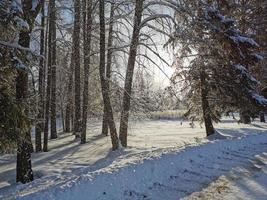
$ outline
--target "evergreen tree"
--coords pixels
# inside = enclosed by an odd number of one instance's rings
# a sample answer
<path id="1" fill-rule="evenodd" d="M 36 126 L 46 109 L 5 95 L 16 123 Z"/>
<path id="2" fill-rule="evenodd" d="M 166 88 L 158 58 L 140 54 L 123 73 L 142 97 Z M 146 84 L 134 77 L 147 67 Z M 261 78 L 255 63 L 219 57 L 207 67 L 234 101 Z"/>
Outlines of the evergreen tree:
<path id="1" fill-rule="evenodd" d="M 190 57 L 190 61 L 188 66 L 184 67 L 181 63 L 177 63 L 177 76 L 185 79 L 185 84 L 183 90 L 187 92 L 186 98 L 188 103 L 189 111 L 187 115 L 191 119 L 205 122 L 207 135 L 214 133 L 211 121 L 218 122 L 223 114 L 235 111 L 245 112 L 246 115 L 253 116 L 256 110 L 267 105 L 267 100 L 257 93 L 258 81 L 251 75 L 250 70 L 262 57 L 256 52 L 260 46 L 252 39 L 243 34 L 236 28 L 234 20 L 223 15 L 219 12 L 218 5 L 211 6 L 201 3 L 193 4 L 195 12 L 180 12 L 177 19 L 178 27 L 176 33 L 176 40 L 182 44 L 180 58 Z"/>

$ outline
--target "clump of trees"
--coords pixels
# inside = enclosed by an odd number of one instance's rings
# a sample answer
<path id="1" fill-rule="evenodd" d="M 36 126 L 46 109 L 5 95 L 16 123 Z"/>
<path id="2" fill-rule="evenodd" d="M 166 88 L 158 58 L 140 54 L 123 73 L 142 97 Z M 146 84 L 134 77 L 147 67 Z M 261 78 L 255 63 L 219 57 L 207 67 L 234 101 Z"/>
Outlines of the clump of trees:
<path id="1" fill-rule="evenodd" d="M 215 1 L 209 4 L 200 1 L 198 2 L 185 1 L 193 12 L 188 12 L 188 8 L 181 12 L 177 11 L 177 30 L 175 34 L 174 42 L 180 45 L 180 52 L 177 56 L 178 61 L 174 79 L 176 78 L 184 80 L 184 84 L 182 90 L 186 93 L 185 97 L 189 110 L 185 115 L 192 120 L 198 120 L 204 122 L 206 129 L 207 137 L 215 132 L 212 122 L 219 122 L 223 114 L 228 114 L 231 112 L 240 112 L 241 116 L 241 120 L 245 123 L 249 123 L 251 117 L 266 107 L 267 103 L 266 99 L 258 94 L 259 82 L 253 77 L 252 70 L 255 65 L 263 59 L 262 55 L 258 53 L 260 47 L 258 43 L 249 36 L 239 30 L 234 19 L 223 14 L 224 8 L 220 3 Z M 184 64 L 186 59 L 188 64 Z"/>

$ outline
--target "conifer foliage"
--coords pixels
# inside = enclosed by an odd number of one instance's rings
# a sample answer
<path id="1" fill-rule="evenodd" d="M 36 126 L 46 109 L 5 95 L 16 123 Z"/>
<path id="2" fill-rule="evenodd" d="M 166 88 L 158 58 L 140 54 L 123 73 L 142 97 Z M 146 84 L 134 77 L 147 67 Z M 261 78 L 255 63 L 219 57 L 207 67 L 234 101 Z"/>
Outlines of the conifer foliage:
<path id="1" fill-rule="evenodd" d="M 181 45 L 182 53 L 178 55 L 177 70 L 174 78 L 181 77 L 185 80 L 183 89 L 186 93 L 185 98 L 188 99 L 189 112 L 187 114 L 191 120 L 200 120 L 205 123 L 207 135 L 214 133 L 211 121 L 218 122 L 223 114 L 235 111 L 245 112 L 252 117 L 256 110 L 267 105 L 267 100 L 257 93 L 257 87 L 259 83 L 250 73 L 250 69 L 259 61 L 263 59 L 261 55 L 257 54 L 259 46 L 253 39 L 243 34 L 236 28 L 234 19 L 224 16 L 216 6 L 212 6 L 200 3 L 194 5 L 196 12 L 180 12 L 177 16 L 178 27 L 176 33 L 176 43 Z M 181 63 L 186 59 L 189 64 L 185 68 Z"/>

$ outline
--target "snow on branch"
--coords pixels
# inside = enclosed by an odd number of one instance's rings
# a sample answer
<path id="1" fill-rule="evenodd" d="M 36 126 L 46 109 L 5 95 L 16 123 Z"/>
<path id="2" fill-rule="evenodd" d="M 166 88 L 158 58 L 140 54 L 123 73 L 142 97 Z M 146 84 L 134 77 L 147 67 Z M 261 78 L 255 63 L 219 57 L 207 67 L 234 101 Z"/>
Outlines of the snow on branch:
<path id="1" fill-rule="evenodd" d="M 236 36 L 229 36 L 229 37 L 233 42 L 237 44 L 240 43 L 248 44 L 252 46 L 259 47 L 258 43 L 254 40 L 251 38 L 238 35 Z"/>

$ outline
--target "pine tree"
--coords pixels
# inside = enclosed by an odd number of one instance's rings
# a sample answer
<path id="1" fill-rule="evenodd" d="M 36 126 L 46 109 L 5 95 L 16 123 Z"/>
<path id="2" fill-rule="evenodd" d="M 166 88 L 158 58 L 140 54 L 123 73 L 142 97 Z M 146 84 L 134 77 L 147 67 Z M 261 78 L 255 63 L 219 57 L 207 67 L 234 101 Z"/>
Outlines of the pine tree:
<path id="1" fill-rule="evenodd" d="M 200 3 L 193 5 L 196 12 L 186 13 L 180 12 L 177 21 L 178 25 L 176 33 L 176 38 L 182 45 L 180 57 L 190 57 L 190 63 L 185 69 L 182 64 L 177 64 L 177 76 L 182 78 L 186 81 L 183 90 L 187 92 L 186 98 L 188 103 L 189 111 L 187 114 L 191 120 L 199 120 L 205 122 L 207 135 L 214 133 L 211 122 L 211 120 L 218 122 L 223 114 L 235 111 L 245 112 L 247 116 L 253 116 L 259 107 L 265 107 L 267 101 L 263 97 L 258 95 L 257 90 L 258 83 L 255 78 L 251 75 L 250 70 L 262 57 L 256 53 L 259 46 L 253 39 L 243 34 L 236 28 L 234 19 L 223 16 L 215 6 L 210 6 Z M 187 21 L 182 20 L 187 19 Z"/>

